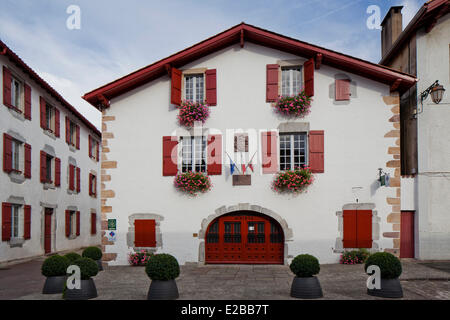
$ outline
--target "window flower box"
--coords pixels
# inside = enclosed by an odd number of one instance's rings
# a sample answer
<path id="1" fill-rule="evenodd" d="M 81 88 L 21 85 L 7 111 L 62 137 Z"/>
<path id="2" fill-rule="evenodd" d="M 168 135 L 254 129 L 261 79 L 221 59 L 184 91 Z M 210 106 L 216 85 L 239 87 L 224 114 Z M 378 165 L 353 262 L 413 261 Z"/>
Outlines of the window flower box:
<path id="1" fill-rule="evenodd" d="M 310 113 L 311 101 L 311 97 L 307 96 L 304 91 L 302 91 L 296 95 L 288 96 L 279 96 L 273 106 L 274 106 L 276 112 L 284 116 L 300 118 L 305 116 Z"/>
<path id="2" fill-rule="evenodd" d="M 194 123 L 199 121 L 203 123 L 209 118 L 210 112 L 208 105 L 201 102 L 183 101 L 178 108 L 179 109 L 178 120 L 181 125 L 189 128 L 194 126 Z"/>
<path id="3" fill-rule="evenodd" d="M 174 187 L 181 191 L 195 196 L 200 192 L 204 193 L 210 190 L 212 185 L 211 181 L 209 176 L 203 173 L 199 172 L 193 172 L 189 171 L 184 173 L 179 173 L 175 176 L 174 183 Z"/>
<path id="4" fill-rule="evenodd" d="M 307 187 L 313 183 L 313 176 L 310 167 L 300 167 L 293 170 L 288 170 L 279 172 L 275 178 L 272 184 L 272 188 L 275 192 L 282 193 L 299 193 L 305 190 Z"/>

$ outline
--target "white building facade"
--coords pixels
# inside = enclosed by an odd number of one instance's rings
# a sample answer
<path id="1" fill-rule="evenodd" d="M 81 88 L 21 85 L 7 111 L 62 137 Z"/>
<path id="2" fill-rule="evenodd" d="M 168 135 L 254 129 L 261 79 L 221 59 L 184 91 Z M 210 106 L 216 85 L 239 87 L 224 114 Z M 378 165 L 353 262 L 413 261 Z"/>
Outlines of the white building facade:
<path id="1" fill-rule="evenodd" d="M 17 262 L 41 255 L 100 244 L 100 201 L 97 190 L 96 178 L 100 173 L 99 155 L 101 138 L 101 133 L 31 69 L 10 49 L 0 41 L 0 67 L 2 74 L 0 81 L 1 93 L 0 124 L 1 132 L 0 149 L 2 153 L 2 169 L 0 175 L 0 194 L 2 206 L 0 254 L 0 262 Z"/>
<path id="2" fill-rule="evenodd" d="M 397 235 L 400 226 L 397 217 L 400 211 L 399 131 L 396 116 L 399 111 L 399 93 L 415 83 L 415 77 L 242 23 L 214 37 L 86 94 L 84 98 L 103 112 L 102 192 L 102 225 L 107 232 L 108 222 L 116 221 L 115 238 L 102 237 L 104 258 L 111 265 L 127 265 L 128 253 L 143 249 L 173 254 L 180 262 L 219 263 L 288 263 L 291 258 L 302 253 L 314 254 L 321 263 L 338 263 L 342 251 L 356 248 L 399 253 Z M 296 165 L 312 166 L 314 180 L 306 191 L 297 195 L 277 193 L 270 187 L 278 172 L 290 169 Z M 274 112 L 273 93 L 288 95 L 303 89 L 312 97 L 311 112 L 303 118 L 287 118 Z M 178 110 L 176 105 L 181 99 L 207 99 L 211 113 L 207 121 L 189 130 L 181 126 L 177 120 Z M 209 192 L 195 196 L 184 194 L 174 187 L 175 174 L 188 170 L 199 171 L 209 175 L 213 186 Z M 389 186 L 380 186 L 379 168 L 391 177 Z M 235 163 L 237 168 L 231 174 L 230 163 Z M 253 171 L 248 165 L 252 159 Z"/>

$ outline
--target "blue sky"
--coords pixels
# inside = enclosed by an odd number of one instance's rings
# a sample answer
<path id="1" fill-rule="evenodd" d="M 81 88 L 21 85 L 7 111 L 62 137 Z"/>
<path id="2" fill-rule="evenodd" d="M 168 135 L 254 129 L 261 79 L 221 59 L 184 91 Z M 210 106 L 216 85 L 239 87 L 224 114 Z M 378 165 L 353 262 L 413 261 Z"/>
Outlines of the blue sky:
<path id="1" fill-rule="evenodd" d="M 276 0 L 164 0 L 120 0 L 0 0 L 0 38 L 95 125 L 100 128 L 101 114 L 81 98 L 82 94 L 205 39 L 243 21 L 285 35 L 374 62 L 378 62 L 380 58 L 380 30 L 367 28 L 366 21 L 369 15 L 365 12 L 370 5 L 380 6 L 382 19 L 391 5 L 403 5 L 404 28 L 424 2 L 419 0 L 303 0 L 292 1 Z M 66 12 L 67 7 L 74 4 L 81 8 L 81 30 L 68 30 L 65 22 L 69 16 Z"/>

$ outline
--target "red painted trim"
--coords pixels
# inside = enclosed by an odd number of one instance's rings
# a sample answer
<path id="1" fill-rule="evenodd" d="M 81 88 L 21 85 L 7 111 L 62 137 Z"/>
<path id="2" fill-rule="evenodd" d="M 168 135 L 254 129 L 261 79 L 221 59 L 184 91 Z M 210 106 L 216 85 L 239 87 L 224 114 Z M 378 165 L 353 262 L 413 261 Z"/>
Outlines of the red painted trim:
<path id="1" fill-rule="evenodd" d="M 245 32 L 245 40 L 258 44 L 309 58 L 313 57 L 318 54 L 322 54 L 322 63 L 378 81 L 386 84 L 390 84 L 400 77 L 404 82 L 399 89 L 405 90 L 415 84 L 417 80 L 414 76 L 383 66 L 307 43 L 250 25 L 242 23 L 179 52 L 96 89 L 85 94 L 82 98 L 98 108 L 98 95 L 102 94 L 109 99 L 120 95 L 168 73 L 165 65 L 169 64 L 174 67 L 179 67 L 206 55 L 241 41 L 241 32 Z"/>

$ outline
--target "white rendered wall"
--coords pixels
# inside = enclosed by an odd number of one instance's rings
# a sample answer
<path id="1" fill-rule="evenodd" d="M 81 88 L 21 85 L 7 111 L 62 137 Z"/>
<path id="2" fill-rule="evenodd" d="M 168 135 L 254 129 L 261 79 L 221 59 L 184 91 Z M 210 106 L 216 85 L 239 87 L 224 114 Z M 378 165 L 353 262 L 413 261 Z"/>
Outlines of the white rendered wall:
<path id="1" fill-rule="evenodd" d="M 417 228 L 419 238 L 416 242 L 416 256 L 420 259 L 450 259 L 450 216 L 449 212 L 450 204 L 450 81 L 449 51 L 450 27 L 450 13 L 439 19 L 434 28 L 428 34 L 423 30 L 417 33 L 417 74 L 419 79 L 418 88 L 419 93 L 426 89 L 436 80 L 446 89 L 443 100 L 437 105 L 432 102 L 430 97 L 424 102 L 423 111 L 418 117 L 418 211 L 416 217 Z"/>
<path id="2" fill-rule="evenodd" d="M 105 189 L 115 191 L 115 197 L 107 200 L 107 205 L 114 208 L 108 218 L 117 219 L 118 233 L 115 245 L 107 246 L 105 251 L 120 254 L 111 264 L 127 264 L 127 253 L 131 251 L 126 242 L 129 214 L 148 213 L 163 215 L 161 226 L 163 247 L 159 252 L 173 253 L 181 263 L 199 260 L 199 239 L 192 235 L 200 230 L 202 220 L 212 214 L 218 207 L 247 203 L 267 208 L 279 214 L 293 231 L 293 240 L 287 242 L 289 256 L 305 253 L 316 255 L 322 263 L 338 262 L 339 254 L 332 252 L 338 235 L 338 219 L 335 212 L 342 210 L 344 204 L 356 202 L 352 187 L 362 187 L 358 201 L 374 203 L 381 219 L 379 244 L 380 250 L 393 247 L 392 239 L 382 238 L 382 233 L 392 231 L 392 226 L 385 221 L 391 207 L 386 202 L 386 196 L 395 197 L 395 188 L 378 187 L 378 168 L 383 168 L 393 176 L 393 170 L 385 167 L 386 162 L 392 158 L 386 152 L 396 138 L 383 138 L 393 125 L 387 120 L 392 116 L 391 107 L 384 104 L 382 97 L 390 94 L 388 86 L 351 74 L 346 73 L 356 83 L 357 91 L 348 105 L 337 105 L 329 95 L 330 86 L 334 85 L 334 75 L 344 72 L 322 65 L 320 69 L 315 71 L 315 94 L 311 114 L 298 122 L 310 122 L 310 130 L 325 130 L 325 173 L 315 174 L 315 181 L 304 194 L 293 196 L 276 194 L 269 187 L 275 175 L 261 173 L 259 160 L 250 186 L 233 187 L 228 165 L 224 166 L 222 176 L 211 176 L 213 187 L 209 193 L 194 198 L 178 193 L 173 186 L 173 177 L 162 177 L 162 136 L 174 134 L 176 130 L 180 130 L 176 119 L 178 111 L 170 104 L 170 78 L 165 76 L 112 100 L 110 108 L 106 109 L 104 116 L 115 116 L 115 120 L 107 123 L 107 131 L 114 133 L 114 138 L 108 140 L 108 160 L 117 161 L 117 168 L 108 170 L 112 182 L 105 182 Z M 203 127 L 218 129 L 224 134 L 227 129 L 276 129 L 280 123 L 288 121 L 275 115 L 269 104 L 265 102 L 266 88 L 266 64 L 272 64 L 281 59 L 294 59 L 299 57 L 253 44 L 247 42 L 242 50 L 237 44 L 182 67 L 186 69 L 203 67 L 217 70 L 217 106 L 211 108 L 211 115 Z"/>
<path id="3" fill-rule="evenodd" d="M 27 258 L 44 254 L 43 230 L 44 226 L 44 208 L 41 203 L 57 205 L 53 215 L 57 224 L 52 226 L 56 237 L 52 241 L 52 252 L 74 249 L 90 245 L 100 245 L 100 200 L 89 196 L 89 184 L 88 177 L 91 170 L 96 172 L 100 181 L 100 162 L 96 162 L 89 157 L 88 148 L 88 135 L 93 133 L 80 121 L 76 121 L 80 128 L 80 150 L 71 151 L 65 139 L 65 117 L 68 111 L 58 103 L 45 91 L 4 57 L 0 55 L 0 71 L 5 65 L 19 75 L 32 88 L 32 120 L 21 120 L 13 116 L 12 111 L 3 105 L 3 89 L 0 94 L 0 149 L 1 153 L 0 190 L 0 202 L 7 202 L 10 196 L 23 197 L 26 205 L 31 205 L 31 239 L 25 241 L 22 247 L 11 248 L 8 242 L 0 241 L 0 262 Z M 32 146 L 32 177 L 21 184 L 11 182 L 8 174 L 3 171 L 3 134 L 9 130 L 15 131 L 25 138 L 27 143 Z M 40 181 L 40 152 L 46 144 L 52 146 L 55 150 L 56 156 L 61 159 L 61 186 L 55 189 L 44 190 L 43 185 Z M 40 125 L 40 114 L 39 99 L 40 94 L 60 110 L 60 138 L 54 139 L 44 133 Z M 81 217 L 80 226 L 80 236 L 70 241 L 65 235 L 65 210 L 70 206 L 75 206 L 80 212 Z M 72 195 L 68 194 L 68 162 L 69 156 L 75 158 L 77 165 L 81 170 L 81 193 Z M 91 236 L 91 208 L 97 211 L 97 235 Z M 0 89 L 3 87 L 3 77 L 0 77 Z"/>

